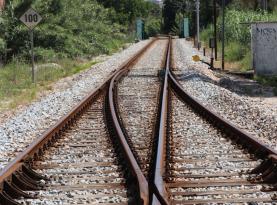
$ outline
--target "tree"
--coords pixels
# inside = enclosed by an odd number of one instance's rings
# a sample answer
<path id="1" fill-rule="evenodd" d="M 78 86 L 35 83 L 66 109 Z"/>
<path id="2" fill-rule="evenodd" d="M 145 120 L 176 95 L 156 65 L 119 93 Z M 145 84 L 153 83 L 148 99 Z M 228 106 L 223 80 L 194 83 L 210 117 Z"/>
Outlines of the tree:
<path id="1" fill-rule="evenodd" d="M 163 11 L 164 25 L 163 29 L 165 33 L 170 33 L 175 26 L 177 25 L 175 19 L 176 21 L 176 16 L 178 8 L 176 5 L 176 2 L 173 0 L 165 0 L 164 3 Z"/>

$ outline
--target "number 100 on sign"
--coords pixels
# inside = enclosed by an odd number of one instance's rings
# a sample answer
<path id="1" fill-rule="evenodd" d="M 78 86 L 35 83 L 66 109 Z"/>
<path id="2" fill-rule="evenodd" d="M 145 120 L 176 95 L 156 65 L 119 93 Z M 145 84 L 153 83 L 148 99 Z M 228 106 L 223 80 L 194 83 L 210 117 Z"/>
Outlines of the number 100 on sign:
<path id="1" fill-rule="evenodd" d="M 20 19 L 29 29 L 33 29 L 42 19 L 42 17 L 33 9 L 31 8 L 29 9 L 22 15 Z"/>

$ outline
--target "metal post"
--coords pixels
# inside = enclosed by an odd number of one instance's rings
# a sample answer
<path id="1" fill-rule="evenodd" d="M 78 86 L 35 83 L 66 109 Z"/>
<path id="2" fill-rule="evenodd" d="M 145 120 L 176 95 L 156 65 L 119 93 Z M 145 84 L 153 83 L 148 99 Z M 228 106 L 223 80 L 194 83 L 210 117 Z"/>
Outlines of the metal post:
<path id="1" fill-rule="evenodd" d="M 268 1 L 267 0 L 263 0 L 263 8 L 266 12 L 268 9 Z"/>
<path id="2" fill-rule="evenodd" d="M 34 35 L 33 30 L 30 30 L 30 34 L 31 46 L 31 52 L 32 66 L 32 83 L 35 83 L 35 70 L 34 55 Z"/>
<path id="3" fill-rule="evenodd" d="M 214 58 L 213 51 L 214 53 L 214 48 L 212 48 L 211 57 L 211 69 L 214 69 Z"/>
<path id="4" fill-rule="evenodd" d="M 225 58 L 225 0 L 222 0 L 222 70 L 226 69 L 225 68 L 225 64 L 224 60 L 225 62 L 224 56 Z"/>
<path id="5" fill-rule="evenodd" d="M 200 25 L 199 25 L 200 23 L 200 16 L 199 18 L 200 14 L 200 1 L 198 0 L 196 0 L 196 5 L 197 19 L 197 46 L 199 50 L 200 48 L 200 27 L 199 29 Z"/>
<path id="6" fill-rule="evenodd" d="M 214 31 L 215 47 L 214 52 L 215 50 L 215 60 L 217 60 L 217 50 L 218 52 L 217 45 L 217 24 L 216 19 L 217 15 L 216 8 L 217 10 L 216 5 L 216 0 L 213 0 L 213 15 Z"/>

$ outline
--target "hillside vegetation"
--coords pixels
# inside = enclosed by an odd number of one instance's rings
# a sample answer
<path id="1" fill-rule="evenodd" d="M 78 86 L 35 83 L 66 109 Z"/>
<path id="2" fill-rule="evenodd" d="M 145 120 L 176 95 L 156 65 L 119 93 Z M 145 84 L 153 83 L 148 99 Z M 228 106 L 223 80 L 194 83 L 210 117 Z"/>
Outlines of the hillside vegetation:
<path id="1" fill-rule="evenodd" d="M 80 1 L 72 0 L 6 0 L 6 5 L 0 16 L 0 108 L 14 106 L 24 101 L 28 102 L 34 98 L 38 90 L 45 89 L 50 89 L 48 84 L 60 78 L 73 74 L 89 67 L 96 62 L 91 61 L 91 57 L 103 54 L 111 54 L 127 43 L 135 41 L 135 19 L 142 17 L 147 16 L 148 22 L 155 21 L 161 12 L 158 6 L 143 0 L 127 0 L 105 1 L 107 2 L 117 2 L 117 4 L 108 4 L 104 1 L 90 0 L 84 0 Z M 37 65 L 45 64 L 43 71 L 36 69 L 36 84 L 32 84 L 31 80 L 30 51 L 30 40 L 28 28 L 19 21 L 20 16 L 30 7 L 34 8 L 43 17 L 43 21 L 34 29 L 35 60 Z M 147 28 L 150 34 L 153 30 L 158 29 L 156 24 L 150 24 Z"/>
<path id="2" fill-rule="evenodd" d="M 133 31 L 129 29 L 128 25 L 131 25 L 136 18 L 144 14 L 140 10 L 147 12 L 143 3 L 140 9 L 136 8 L 139 11 L 133 12 L 129 12 L 125 15 L 117 12 L 114 8 L 105 8 L 96 1 L 92 0 L 74 1 L 76 0 L 29 0 L 23 1 L 17 0 L 7 1 L 6 8 L 1 16 L 0 23 L 0 53 L 4 56 L 6 47 L 8 50 L 7 56 L 9 60 L 14 56 L 26 58 L 29 54 L 29 39 L 28 30 L 18 19 L 30 5 L 39 12 L 44 19 L 41 23 L 35 30 L 35 34 L 36 56 L 37 60 L 41 60 L 64 57 L 83 57 L 96 55 L 104 53 L 108 54 L 122 45 L 122 43 L 130 41 L 133 36 Z M 129 18 L 131 13 L 133 15 L 131 19 Z"/>

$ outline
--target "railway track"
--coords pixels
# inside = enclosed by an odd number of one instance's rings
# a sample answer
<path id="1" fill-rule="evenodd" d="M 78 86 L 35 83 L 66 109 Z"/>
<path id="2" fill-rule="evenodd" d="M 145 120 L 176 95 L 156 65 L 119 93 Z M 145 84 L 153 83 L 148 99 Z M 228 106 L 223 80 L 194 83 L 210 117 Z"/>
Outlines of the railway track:
<path id="1" fill-rule="evenodd" d="M 116 124 L 116 120 L 113 96 L 113 89 L 116 76 L 125 70 L 130 68 L 136 63 L 143 53 L 151 47 L 157 39 L 153 39 L 150 43 L 106 79 L 100 87 L 93 91 L 74 108 L 70 113 L 66 115 L 34 142 L 3 169 L 0 174 L 0 205 L 32 204 L 129 204 L 148 204 L 148 184 L 145 178 L 143 179 L 137 164 L 125 141 L 118 132 L 119 128 Z"/>
<path id="2" fill-rule="evenodd" d="M 170 69 L 171 65 L 171 52 L 172 48 L 169 46 L 167 58 L 167 62 L 163 93 L 161 97 L 161 103 L 160 130 L 158 134 L 159 140 L 158 150 L 156 158 L 156 162 L 155 179 L 154 183 L 157 197 L 152 204 L 277 204 L 276 192 L 277 188 L 276 184 L 277 180 L 276 169 L 276 151 L 270 148 L 205 107 L 198 101 L 184 90 Z"/>
<path id="3" fill-rule="evenodd" d="M 116 150 L 110 137 L 106 126 L 104 117 L 105 95 L 101 94 L 96 100 L 78 120 L 75 125 L 61 135 L 59 140 L 50 148 L 49 148 L 41 158 L 33 163 L 32 167 L 37 172 L 46 176 L 49 180 L 45 185 L 43 190 L 33 193 L 37 195 L 37 199 L 22 200 L 23 204 L 89 204 L 98 203 L 109 204 L 113 203 L 118 204 L 126 204 L 131 199 L 127 192 L 127 183 L 124 177 L 125 171 L 119 162 Z"/>
<path id="4" fill-rule="evenodd" d="M 277 202 L 276 194 L 277 190 L 276 152 L 208 109 L 191 96 L 187 94 L 170 69 L 171 65 L 171 39 L 160 38 L 154 40 L 107 78 L 103 84 L 89 95 L 67 115 L 35 141 L 0 173 L 0 205 L 31 204 L 154 204 L 273 204 Z M 148 62 L 150 56 L 152 61 Z"/>
<path id="5" fill-rule="evenodd" d="M 158 75 L 159 71 L 164 67 L 164 57 L 168 43 L 167 39 L 161 39 L 156 42 L 156 44 L 144 54 L 140 60 L 122 79 L 117 86 L 118 113 L 120 113 L 122 126 L 125 128 L 125 135 L 127 137 L 132 150 L 146 178 L 149 178 L 150 173 L 149 173 L 151 165 L 154 139 L 155 127 L 155 121 L 157 117 L 159 96 L 161 84 Z M 151 56 L 151 61 L 149 61 L 149 56 Z"/>

